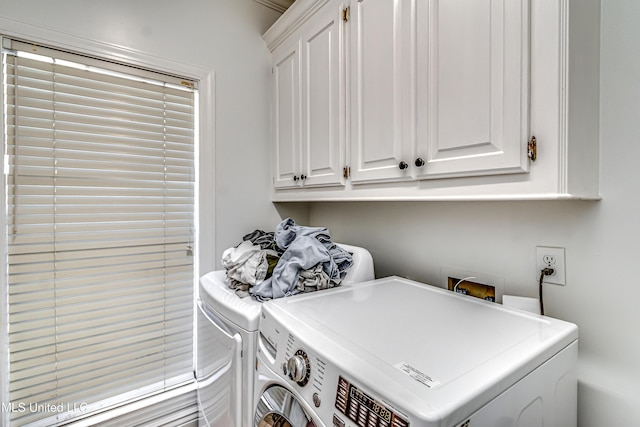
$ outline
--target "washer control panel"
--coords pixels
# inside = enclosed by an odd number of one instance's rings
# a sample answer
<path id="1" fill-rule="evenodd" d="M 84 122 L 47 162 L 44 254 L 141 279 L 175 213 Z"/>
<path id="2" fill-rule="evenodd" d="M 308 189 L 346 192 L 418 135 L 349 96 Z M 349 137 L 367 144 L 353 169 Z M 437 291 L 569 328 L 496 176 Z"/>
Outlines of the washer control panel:
<path id="1" fill-rule="evenodd" d="M 383 403 L 373 398 L 363 390 L 347 381 L 343 376 L 339 376 L 335 404 L 335 408 L 359 426 L 386 427 L 409 427 L 409 422 Z"/>

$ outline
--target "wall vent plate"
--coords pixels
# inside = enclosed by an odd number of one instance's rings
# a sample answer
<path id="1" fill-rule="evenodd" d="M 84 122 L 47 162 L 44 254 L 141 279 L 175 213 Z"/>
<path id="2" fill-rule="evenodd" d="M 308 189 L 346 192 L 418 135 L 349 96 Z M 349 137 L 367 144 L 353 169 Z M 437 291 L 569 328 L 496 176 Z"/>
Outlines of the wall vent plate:
<path id="1" fill-rule="evenodd" d="M 448 284 L 447 288 L 448 290 L 482 299 L 487 301 L 494 302 L 496 301 L 495 294 L 495 287 L 493 286 L 480 283 L 473 281 L 476 279 L 469 279 L 453 277 L 448 277 Z"/>
<path id="2" fill-rule="evenodd" d="M 464 269 L 446 266 L 442 266 L 440 270 L 441 282 L 440 280 L 441 286 L 445 289 L 449 289 L 449 282 L 450 278 L 455 278 L 462 279 L 468 277 L 474 277 L 474 279 L 469 279 L 466 283 L 472 282 L 483 287 L 492 287 L 494 295 L 493 296 L 495 302 L 502 303 L 502 297 L 504 293 L 505 280 L 504 278 L 484 273 L 476 272 Z M 482 288 L 477 288 L 477 293 Z M 453 284 L 457 283 L 457 279 Z"/>

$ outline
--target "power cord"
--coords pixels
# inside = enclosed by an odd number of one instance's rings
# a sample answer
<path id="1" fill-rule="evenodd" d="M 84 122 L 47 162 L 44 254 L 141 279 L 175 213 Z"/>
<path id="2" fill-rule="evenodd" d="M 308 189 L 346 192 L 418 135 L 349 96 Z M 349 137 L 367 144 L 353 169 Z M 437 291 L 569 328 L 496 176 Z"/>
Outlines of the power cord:
<path id="1" fill-rule="evenodd" d="M 540 314 L 544 316 L 543 290 L 543 284 L 544 278 L 545 276 L 549 276 L 554 274 L 554 269 L 549 267 L 548 267 L 541 269 L 541 272 L 539 280 L 539 294 L 540 310 Z"/>

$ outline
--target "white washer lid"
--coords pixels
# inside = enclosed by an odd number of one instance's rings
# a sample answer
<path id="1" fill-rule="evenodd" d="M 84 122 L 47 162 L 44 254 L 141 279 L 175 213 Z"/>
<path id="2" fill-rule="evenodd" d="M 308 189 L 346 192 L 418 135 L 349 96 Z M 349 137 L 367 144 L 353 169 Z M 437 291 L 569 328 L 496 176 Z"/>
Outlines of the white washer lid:
<path id="1" fill-rule="evenodd" d="M 250 297 L 240 298 L 229 285 L 225 270 L 219 270 L 208 273 L 200 278 L 200 298 L 207 304 L 227 320 L 233 323 L 237 326 L 249 332 L 253 332 L 258 330 L 260 312 L 262 303 L 257 301 Z"/>
<path id="2" fill-rule="evenodd" d="M 338 288 L 319 293 L 267 302 L 263 306 L 264 311 L 286 327 L 289 332 L 322 356 L 334 362 L 338 369 L 371 389 L 416 410 L 430 412 L 426 417 L 447 414 L 472 401 L 496 395 L 536 368 L 578 338 L 577 325 L 559 320 L 509 309 L 499 305 L 397 277 L 390 277 L 360 284 L 354 287 Z"/>

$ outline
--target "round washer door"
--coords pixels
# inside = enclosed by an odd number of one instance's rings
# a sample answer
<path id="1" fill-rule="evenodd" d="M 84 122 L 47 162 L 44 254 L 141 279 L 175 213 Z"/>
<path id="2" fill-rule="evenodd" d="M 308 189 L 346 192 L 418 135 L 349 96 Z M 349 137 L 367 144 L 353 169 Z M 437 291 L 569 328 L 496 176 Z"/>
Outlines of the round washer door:
<path id="1" fill-rule="evenodd" d="M 264 391 L 258 401 L 254 419 L 254 427 L 316 427 L 316 425 L 299 401 L 290 391 L 283 387 L 278 385 L 274 385 Z"/>

